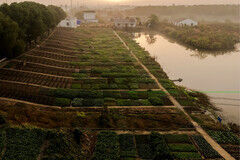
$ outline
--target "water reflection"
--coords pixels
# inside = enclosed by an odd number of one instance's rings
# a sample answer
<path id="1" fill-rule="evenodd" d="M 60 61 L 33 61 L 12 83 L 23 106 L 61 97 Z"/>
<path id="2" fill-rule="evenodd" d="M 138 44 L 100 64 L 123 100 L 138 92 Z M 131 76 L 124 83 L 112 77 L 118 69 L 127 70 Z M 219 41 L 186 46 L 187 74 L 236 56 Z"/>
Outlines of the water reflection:
<path id="1" fill-rule="evenodd" d="M 203 52 L 196 50 L 191 49 L 172 41 L 161 35 L 157 34 L 152 34 L 138 33 L 134 34 L 135 40 L 144 48 L 149 52 L 152 57 L 156 57 L 156 60 L 162 67 L 171 79 L 175 79 L 182 78 L 183 82 L 179 84 L 195 90 L 203 91 L 212 97 L 216 97 L 211 99 L 216 106 L 222 109 L 224 113 L 226 119 L 233 121 L 236 123 L 240 124 L 240 92 L 239 94 L 240 86 L 240 45 L 237 46 L 238 50 L 230 52 Z M 235 100 L 229 100 L 231 99 L 237 99 Z"/>
<path id="2" fill-rule="evenodd" d="M 238 44 L 234 47 L 237 48 L 233 51 L 206 51 L 195 49 L 194 49 L 191 47 L 180 43 L 173 40 L 174 39 L 169 39 L 161 35 L 163 37 L 169 42 L 172 43 L 177 43 L 184 46 L 186 50 L 190 50 L 188 51 L 192 52 L 191 56 L 196 57 L 202 59 L 203 59 L 209 56 L 210 55 L 215 57 L 227 54 L 231 54 L 235 51 L 236 52 L 238 51 L 239 53 L 240 44 Z M 153 32 L 149 33 L 135 33 L 133 34 L 133 38 L 136 39 L 142 37 L 144 34 L 147 43 L 150 45 L 155 43 L 157 39 L 157 35 L 158 37 L 159 35 L 160 34 Z"/>

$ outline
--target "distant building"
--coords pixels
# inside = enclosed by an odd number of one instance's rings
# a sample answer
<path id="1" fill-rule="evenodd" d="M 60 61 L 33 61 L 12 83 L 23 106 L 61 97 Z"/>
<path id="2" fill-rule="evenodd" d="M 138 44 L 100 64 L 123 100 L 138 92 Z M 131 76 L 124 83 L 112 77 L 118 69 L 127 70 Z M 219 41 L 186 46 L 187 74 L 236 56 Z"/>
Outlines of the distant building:
<path id="1" fill-rule="evenodd" d="M 197 26 L 198 24 L 199 23 L 195 21 L 190 19 L 178 19 L 178 20 L 173 22 L 174 25 L 179 26 Z"/>
<path id="2" fill-rule="evenodd" d="M 94 11 L 84 11 L 83 13 L 83 17 L 85 22 L 90 22 L 97 23 L 98 21 L 96 17 L 96 12 Z"/>
<path id="3" fill-rule="evenodd" d="M 117 18 L 113 20 L 114 24 L 115 27 L 120 28 L 128 27 L 131 28 L 135 28 L 137 26 L 137 22 L 136 18 L 127 18 L 123 19 L 121 18 Z"/>
<path id="4" fill-rule="evenodd" d="M 73 28 L 77 28 L 78 24 L 77 23 L 77 18 L 73 17 L 71 18 L 69 17 L 61 21 L 58 25 L 58 27 L 64 27 Z"/>

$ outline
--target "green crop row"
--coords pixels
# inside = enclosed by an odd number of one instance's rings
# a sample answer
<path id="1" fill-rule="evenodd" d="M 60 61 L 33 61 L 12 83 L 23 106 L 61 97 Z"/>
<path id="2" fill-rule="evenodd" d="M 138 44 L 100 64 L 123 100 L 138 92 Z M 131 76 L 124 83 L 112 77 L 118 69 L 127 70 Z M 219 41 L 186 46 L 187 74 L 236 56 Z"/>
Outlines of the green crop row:
<path id="1" fill-rule="evenodd" d="M 1 156 L 5 145 L 5 133 L 3 129 L 0 129 L 0 154 Z"/>
<path id="2" fill-rule="evenodd" d="M 214 139 L 220 144 L 231 144 L 240 145 L 240 139 L 233 133 L 229 131 L 217 131 L 209 130 L 206 132 L 208 132 L 210 136 Z"/>
<path id="3" fill-rule="evenodd" d="M 201 160 L 202 159 L 200 154 L 196 152 L 173 152 L 171 153 L 175 160 L 176 159 L 182 159 L 187 160 L 185 159 L 196 160 Z"/>
<path id="4" fill-rule="evenodd" d="M 120 154 L 121 158 L 136 158 L 137 156 L 137 154 L 134 142 L 134 136 L 132 135 L 126 134 L 123 134 L 119 135 L 120 150 Z"/>
<path id="5" fill-rule="evenodd" d="M 192 136 L 194 140 L 198 146 L 201 153 L 205 158 L 213 158 L 211 159 L 217 158 L 221 158 L 221 157 L 210 145 L 203 137 L 199 136 Z"/>
<path id="6" fill-rule="evenodd" d="M 172 152 L 197 152 L 197 151 L 194 145 L 190 144 L 168 144 L 169 148 L 171 151 Z"/>
<path id="7" fill-rule="evenodd" d="M 152 133 L 149 135 L 137 135 L 135 136 L 136 140 L 137 150 L 139 157 L 143 159 L 156 159 L 167 160 L 171 160 L 173 159 L 169 149 L 166 143 L 163 135 L 156 133 Z"/>
<path id="8" fill-rule="evenodd" d="M 97 143 L 95 147 L 95 150 L 93 156 L 93 160 L 116 160 L 120 159 L 120 155 L 119 138 L 116 134 L 117 133 L 111 132 L 106 132 L 104 131 L 99 133 L 97 139 Z"/>
<path id="9" fill-rule="evenodd" d="M 191 142 L 188 136 L 189 135 L 180 134 L 182 135 L 173 135 L 167 134 L 169 135 L 165 135 L 166 142 L 169 143 L 184 143 L 191 144 Z"/>
<path id="10" fill-rule="evenodd" d="M 45 138 L 45 132 L 40 129 L 28 129 L 12 128 L 8 128 L 6 131 L 6 150 L 4 154 L 2 159 L 5 160 L 12 160 L 17 159 L 19 160 L 36 159 L 40 152 L 41 145 L 42 145 Z"/>

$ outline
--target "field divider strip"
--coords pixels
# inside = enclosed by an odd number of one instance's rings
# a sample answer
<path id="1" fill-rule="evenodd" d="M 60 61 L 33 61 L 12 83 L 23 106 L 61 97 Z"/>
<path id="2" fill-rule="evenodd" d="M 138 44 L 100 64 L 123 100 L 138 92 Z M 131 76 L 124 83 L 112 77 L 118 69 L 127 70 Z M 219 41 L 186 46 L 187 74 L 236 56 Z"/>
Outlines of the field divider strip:
<path id="1" fill-rule="evenodd" d="M 66 57 L 71 58 L 78 58 L 78 56 L 73 56 L 60 53 L 56 53 L 48 51 L 38 50 L 40 49 L 36 48 L 32 51 L 40 52 L 41 55 L 41 51 L 43 53 L 54 54 L 54 55 Z"/>
<path id="2" fill-rule="evenodd" d="M 42 73 L 29 71 L 21 70 L 6 68 L 2 68 L 1 70 L 13 71 L 27 73 L 39 75 L 47 76 L 59 78 L 71 79 L 75 79 L 72 77 L 60 76 L 49 74 Z"/>
<path id="3" fill-rule="evenodd" d="M 40 58 L 54 61 L 59 62 L 65 63 L 69 63 L 72 61 L 64 61 L 51 58 L 40 56 L 38 56 L 27 54 L 24 55 L 28 57 Z"/>
<path id="4" fill-rule="evenodd" d="M 46 46 L 42 45 L 44 46 L 40 46 L 39 49 L 41 49 L 41 47 L 44 48 L 50 49 L 54 49 L 62 51 L 71 52 L 74 54 L 78 54 L 79 52 L 74 49 L 70 50 L 69 49 L 65 49 L 54 47 Z"/>
<path id="5" fill-rule="evenodd" d="M 148 69 L 138 58 L 130 49 L 124 41 L 117 33 L 117 32 L 113 30 L 113 32 L 119 39 L 123 44 L 130 52 L 131 54 L 138 62 L 144 69 L 156 82 L 159 87 L 165 92 L 172 103 L 183 112 L 193 125 L 196 129 L 204 138 L 223 158 L 227 160 L 235 160 L 235 158 L 234 158 L 220 146 L 217 142 L 213 140 L 201 126 L 190 117 L 190 116 L 179 103 L 167 90 L 163 87 L 157 79 Z"/>
<path id="6" fill-rule="evenodd" d="M 16 81 L 2 80 L 0 78 L 0 82 L 2 82 L 14 84 L 26 85 L 38 87 L 50 89 L 57 89 L 53 87 L 51 87 L 40 85 L 29 83 L 20 82 Z"/>
<path id="7" fill-rule="evenodd" d="M 40 65 L 46 67 L 50 67 L 58 69 L 72 70 L 72 71 L 76 69 L 74 68 L 69 68 L 71 67 L 65 68 L 67 67 L 61 67 L 50 65 L 39 63 L 31 62 L 27 61 L 26 63 L 37 65 Z M 14 59 L 10 61 L 22 62 L 22 60 Z"/>

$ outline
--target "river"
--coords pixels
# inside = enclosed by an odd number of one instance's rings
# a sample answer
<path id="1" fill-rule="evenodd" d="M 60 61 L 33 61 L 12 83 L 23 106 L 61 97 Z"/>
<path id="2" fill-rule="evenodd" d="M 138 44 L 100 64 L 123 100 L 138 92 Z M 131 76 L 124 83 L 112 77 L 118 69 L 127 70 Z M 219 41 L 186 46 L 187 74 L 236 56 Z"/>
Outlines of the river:
<path id="1" fill-rule="evenodd" d="M 178 84 L 194 90 L 202 91 L 211 97 L 212 104 L 213 102 L 217 108 L 221 109 L 222 112 L 219 113 L 225 122 L 232 122 L 240 124 L 240 55 L 240 47 L 239 43 L 236 47 L 236 51 L 226 52 L 227 53 L 201 52 L 194 50 L 190 49 L 175 42 L 172 42 L 168 39 L 161 35 L 157 34 L 156 35 L 150 34 L 140 33 L 136 33 L 134 39 L 144 48 L 149 52 L 151 56 L 156 58 L 157 61 L 168 75 L 170 79 L 176 79 L 181 78 L 184 80 L 180 83 L 176 83 Z"/>

